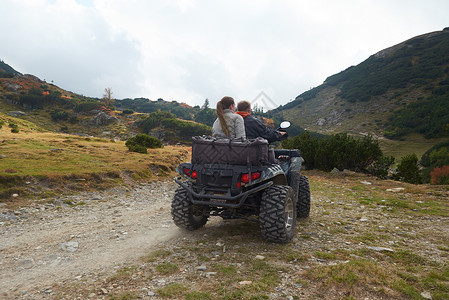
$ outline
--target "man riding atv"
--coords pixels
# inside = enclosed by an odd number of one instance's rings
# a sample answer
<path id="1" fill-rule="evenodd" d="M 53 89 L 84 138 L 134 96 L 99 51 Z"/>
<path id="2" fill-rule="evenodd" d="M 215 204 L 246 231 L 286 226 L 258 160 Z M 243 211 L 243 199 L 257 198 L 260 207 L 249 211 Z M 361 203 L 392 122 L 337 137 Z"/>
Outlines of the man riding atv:
<path id="1" fill-rule="evenodd" d="M 307 177 L 299 174 L 303 160 L 298 150 L 269 150 L 268 141 L 260 137 L 253 139 L 219 139 L 211 137 L 193 137 L 191 162 L 178 165 L 177 172 L 182 176 L 174 179 L 180 186 L 176 191 L 173 199 L 171 213 L 176 226 L 189 230 L 195 230 L 205 225 L 208 220 L 209 216 L 219 216 L 225 219 L 245 219 L 259 222 L 263 238 L 271 242 L 286 243 L 293 238 L 297 217 L 308 217 L 310 210 L 310 192 Z M 289 122 L 282 122 L 280 131 L 289 126 Z"/>
<path id="2" fill-rule="evenodd" d="M 244 120 L 244 125 L 247 139 L 253 139 L 259 137 L 266 139 L 270 143 L 281 140 L 287 137 L 286 131 L 274 130 L 264 124 L 259 120 L 251 115 L 251 104 L 247 101 L 240 101 L 237 105 L 237 110 L 236 114 L 242 116 Z"/>

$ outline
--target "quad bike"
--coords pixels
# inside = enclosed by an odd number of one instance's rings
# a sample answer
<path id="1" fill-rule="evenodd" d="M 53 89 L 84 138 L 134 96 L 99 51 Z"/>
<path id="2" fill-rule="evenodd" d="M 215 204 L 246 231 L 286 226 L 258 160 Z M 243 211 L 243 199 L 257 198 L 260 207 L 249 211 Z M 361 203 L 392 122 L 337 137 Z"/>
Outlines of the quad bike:
<path id="1" fill-rule="evenodd" d="M 213 163 L 199 164 L 183 163 L 178 166 L 177 171 L 181 176 L 174 179 L 180 185 L 176 191 L 172 201 L 171 212 L 174 222 L 178 227 L 190 230 L 195 230 L 205 225 L 210 216 L 219 216 L 225 219 L 239 219 L 254 220 L 259 222 L 262 236 L 267 241 L 279 243 L 287 243 L 293 238 L 297 218 L 308 218 L 310 211 L 310 192 L 308 178 L 300 174 L 301 166 L 304 161 L 299 150 L 271 150 L 274 154 L 274 159 L 271 163 L 263 165 L 252 165 Z M 289 126 L 289 122 L 283 122 L 279 130 L 282 130 Z"/>

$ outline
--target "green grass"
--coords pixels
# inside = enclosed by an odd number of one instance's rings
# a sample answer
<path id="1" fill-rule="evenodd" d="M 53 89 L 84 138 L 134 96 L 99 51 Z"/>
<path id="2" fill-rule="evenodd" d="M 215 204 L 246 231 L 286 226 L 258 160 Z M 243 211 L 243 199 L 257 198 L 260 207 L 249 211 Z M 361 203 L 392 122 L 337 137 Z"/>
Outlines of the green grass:
<path id="1" fill-rule="evenodd" d="M 182 284 L 176 283 L 172 283 L 157 290 L 157 293 L 164 297 L 173 298 L 175 297 L 178 298 L 183 295 L 188 291 L 188 287 Z"/>
<path id="2" fill-rule="evenodd" d="M 168 263 L 163 263 L 159 264 L 156 266 L 156 270 L 159 274 L 164 275 L 169 275 L 177 273 L 179 271 L 179 267 L 177 265 L 167 262 Z"/>
<path id="3" fill-rule="evenodd" d="M 386 282 L 389 276 L 381 266 L 372 261 L 364 259 L 356 259 L 346 263 L 342 263 L 337 265 L 314 267 L 307 274 L 308 278 L 322 282 L 323 287 L 337 286 L 344 287 L 352 287 L 367 284 L 371 284 L 378 285 Z"/>
<path id="4" fill-rule="evenodd" d="M 447 138 L 431 139 L 425 139 L 422 135 L 418 134 L 407 134 L 402 141 L 392 140 L 386 139 L 380 140 L 380 145 L 385 155 L 391 156 L 395 157 L 397 163 L 401 157 L 415 153 L 419 158 L 428 150 L 435 145 L 443 141 L 447 141 Z"/>
<path id="5" fill-rule="evenodd" d="M 399 251 L 389 252 L 386 254 L 389 256 L 396 261 L 395 262 L 410 266 L 411 265 L 425 265 L 428 263 L 427 259 L 421 256 L 416 254 L 409 250 L 397 250 Z"/>
<path id="6" fill-rule="evenodd" d="M 318 251 L 316 251 L 312 254 L 317 258 L 327 260 L 335 260 L 337 257 L 337 255 L 333 253 Z"/>
<path id="7" fill-rule="evenodd" d="M 138 298 L 136 294 L 134 293 L 125 292 L 117 295 L 114 294 L 110 295 L 110 300 L 131 300 L 136 299 Z"/>
<path id="8" fill-rule="evenodd" d="M 158 259 L 162 259 L 168 257 L 172 254 L 172 251 L 167 250 L 163 249 L 162 249 L 152 252 L 143 258 L 143 261 L 146 262 L 154 262 L 158 260 Z"/>
<path id="9" fill-rule="evenodd" d="M 116 271 L 114 275 L 110 276 L 108 279 L 110 282 L 123 280 L 128 278 L 132 276 L 136 271 L 137 270 L 137 266 L 130 266 L 128 267 L 124 267 Z"/>
<path id="10" fill-rule="evenodd" d="M 206 292 L 199 292 L 195 291 L 193 292 L 189 292 L 185 294 L 185 300 L 208 300 L 213 299 L 211 294 Z"/>

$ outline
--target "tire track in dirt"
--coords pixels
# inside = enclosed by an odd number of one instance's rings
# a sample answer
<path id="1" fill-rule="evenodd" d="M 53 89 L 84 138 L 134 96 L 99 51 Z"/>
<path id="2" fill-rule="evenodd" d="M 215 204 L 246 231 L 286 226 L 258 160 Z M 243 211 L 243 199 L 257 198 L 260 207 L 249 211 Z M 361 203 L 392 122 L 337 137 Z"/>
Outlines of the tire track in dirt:
<path id="1" fill-rule="evenodd" d="M 159 182 L 139 186 L 131 190 L 117 188 L 101 193 L 97 192 L 85 193 L 51 200 L 50 203 L 34 205 L 12 212 L 0 210 L 3 219 L 0 219 L 0 297 L 5 299 L 24 297 L 32 292 L 49 290 L 52 284 L 75 280 L 93 274 L 103 273 L 122 264 L 130 263 L 149 253 L 159 244 L 178 236 L 181 232 L 172 222 L 170 212 L 171 199 L 176 186 L 174 182 Z M 5 220 L 5 216 L 9 216 L 9 220 Z"/>

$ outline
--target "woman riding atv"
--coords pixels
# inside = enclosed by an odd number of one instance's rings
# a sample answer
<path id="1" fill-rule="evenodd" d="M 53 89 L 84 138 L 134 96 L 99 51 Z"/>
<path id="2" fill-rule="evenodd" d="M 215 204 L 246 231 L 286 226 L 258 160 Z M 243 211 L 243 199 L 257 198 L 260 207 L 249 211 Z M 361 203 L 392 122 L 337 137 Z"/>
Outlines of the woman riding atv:
<path id="1" fill-rule="evenodd" d="M 237 139 L 242 138 L 243 140 L 246 138 L 245 134 L 245 130 L 243 118 L 239 115 L 234 113 L 235 109 L 235 103 L 233 98 L 228 96 L 224 96 L 217 104 L 217 108 L 216 109 L 218 118 L 215 121 L 212 128 L 212 134 L 215 138 L 222 139 Z"/>

